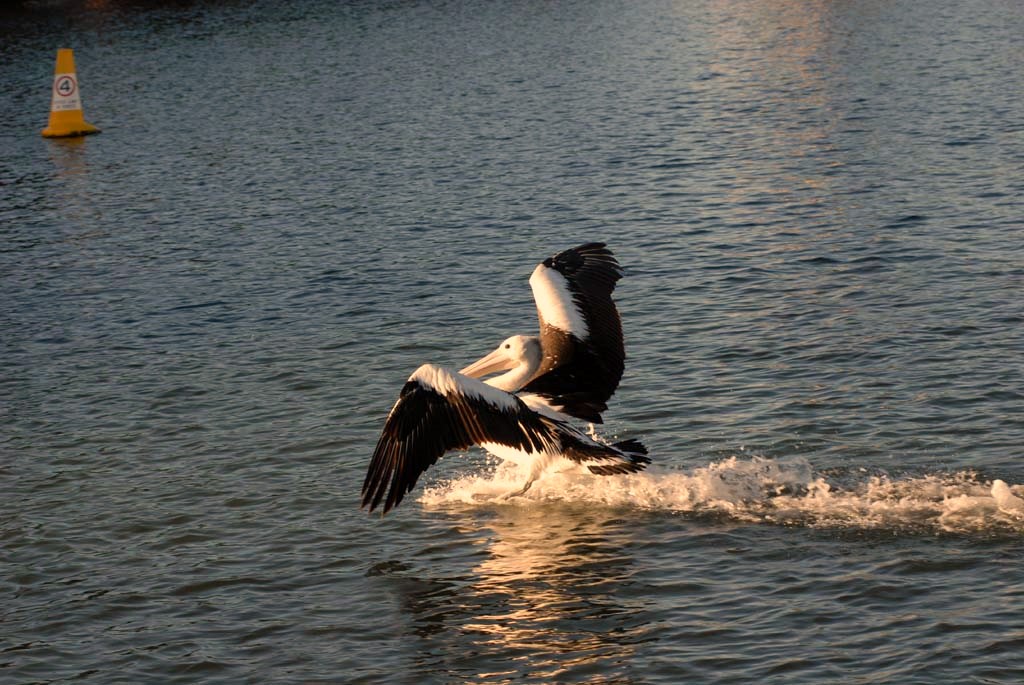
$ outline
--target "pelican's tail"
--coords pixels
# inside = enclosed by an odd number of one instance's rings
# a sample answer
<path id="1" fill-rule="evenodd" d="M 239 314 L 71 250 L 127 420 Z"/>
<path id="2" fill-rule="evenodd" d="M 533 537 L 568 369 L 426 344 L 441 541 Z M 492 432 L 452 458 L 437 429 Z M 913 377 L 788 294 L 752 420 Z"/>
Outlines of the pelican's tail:
<path id="1" fill-rule="evenodd" d="M 579 447 L 568 452 L 566 456 L 586 466 L 590 472 L 599 475 L 613 475 L 640 472 L 652 461 L 647 455 L 647 449 L 642 443 L 635 439 L 628 439 L 623 441 L 608 445 L 600 443 L 596 443 Z"/>
<path id="2" fill-rule="evenodd" d="M 625 453 L 632 455 L 641 459 L 641 463 L 646 464 L 650 463 L 650 459 L 646 457 L 648 450 L 639 440 L 633 439 L 628 439 L 612 444 L 612 446 Z"/>

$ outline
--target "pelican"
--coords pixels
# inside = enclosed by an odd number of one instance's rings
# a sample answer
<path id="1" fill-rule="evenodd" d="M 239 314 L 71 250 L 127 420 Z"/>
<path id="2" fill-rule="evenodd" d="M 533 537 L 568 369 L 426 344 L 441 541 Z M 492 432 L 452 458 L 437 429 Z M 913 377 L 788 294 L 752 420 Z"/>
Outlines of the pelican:
<path id="1" fill-rule="evenodd" d="M 536 304 L 540 326 L 540 336 L 515 335 L 504 340 L 493 352 L 457 372 L 430 363 L 419 367 L 407 380 L 386 420 L 363 483 L 361 507 L 372 511 L 383 502 L 383 514 L 398 505 L 415 485 L 420 475 L 446 452 L 478 445 L 496 456 L 530 468 L 524 486 L 503 496 L 507 498 L 523 495 L 548 468 L 566 460 L 601 476 L 637 472 L 650 463 L 645 446 L 634 439 L 608 444 L 569 424 L 573 418 L 598 424 L 623 374 L 625 357 L 620 317 L 610 296 L 623 271 L 606 244 L 594 242 L 568 249 L 545 260 L 534 269 L 529 281 Z"/>

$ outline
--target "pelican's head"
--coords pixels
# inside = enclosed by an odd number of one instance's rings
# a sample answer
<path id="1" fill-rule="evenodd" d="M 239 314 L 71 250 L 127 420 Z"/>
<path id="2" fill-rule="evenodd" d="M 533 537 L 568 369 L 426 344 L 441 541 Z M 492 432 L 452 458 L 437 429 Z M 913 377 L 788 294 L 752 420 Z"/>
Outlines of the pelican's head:
<path id="1" fill-rule="evenodd" d="M 474 363 L 462 369 L 460 373 L 467 376 L 478 378 L 500 371 L 505 371 L 522 366 L 528 367 L 531 371 L 539 366 L 542 357 L 539 338 L 530 336 L 516 335 L 506 339 L 492 352 Z"/>

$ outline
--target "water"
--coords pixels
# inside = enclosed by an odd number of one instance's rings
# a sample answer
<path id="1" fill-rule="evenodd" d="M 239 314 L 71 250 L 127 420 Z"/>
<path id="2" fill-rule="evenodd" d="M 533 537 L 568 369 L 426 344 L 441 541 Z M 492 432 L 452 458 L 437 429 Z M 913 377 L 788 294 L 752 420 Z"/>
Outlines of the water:
<path id="1" fill-rule="evenodd" d="M 1019 95 L 1024 11 L 1017 1 L 694 2 L 48 3 L 0 13 L 0 322 L 0 559 L 0 683 L 332 682 L 365 683 L 1018 683 L 1024 680 L 1024 347 L 1024 105 Z M 644 440 L 656 463 L 637 477 L 602 479 L 554 473 L 514 502 L 480 501 L 521 481 L 477 451 L 441 460 L 397 511 L 383 518 L 358 511 L 359 488 L 381 424 L 407 375 L 425 360 L 459 367 L 536 324 L 526 277 L 541 258 L 589 239 L 609 242 L 628 272 L 616 293 L 627 337 L 628 368 L 601 433 Z M 104 133 L 79 141 L 43 140 L 55 49 L 75 48 L 86 118 Z"/>

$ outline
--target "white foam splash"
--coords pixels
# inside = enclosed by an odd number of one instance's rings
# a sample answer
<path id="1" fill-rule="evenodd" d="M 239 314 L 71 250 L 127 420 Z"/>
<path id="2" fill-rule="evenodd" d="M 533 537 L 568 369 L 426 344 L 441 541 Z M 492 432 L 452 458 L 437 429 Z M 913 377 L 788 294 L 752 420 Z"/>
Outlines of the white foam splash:
<path id="1" fill-rule="evenodd" d="M 463 504 L 477 506 L 530 506 L 539 502 L 560 501 L 719 516 L 751 522 L 871 530 L 887 529 L 929 532 L 1024 534 L 1024 485 L 1009 485 L 1001 480 L 985 481 L 972 472 L 893 477 L 884 475 L 844 478 L 841 484 L 816 472 L 804 458 L 779 459 L 733 457 L 685 472 L 651 469 L 638 475 L 599 477 L 576 469 L 544 475 L 525 495 L 505 500 L 500 496 L 520 488 L 526 477 L 514 464 L 503 463 L 492 473 L 468 475 L 426 489 L 419 501 L 429 508 Z"/>
<path id="2" fill-rule="evenodd" d="M 1017 517 L 1024 517 L 1024 499 L 1015 495 L 1010 487 L 1002 480 L 997 479 L 993 481 L 991 491 L 992 497 L 1000 510 L 1005 513 Z M 1017 490 L 1022 490 L 1019 486 Z"/>

